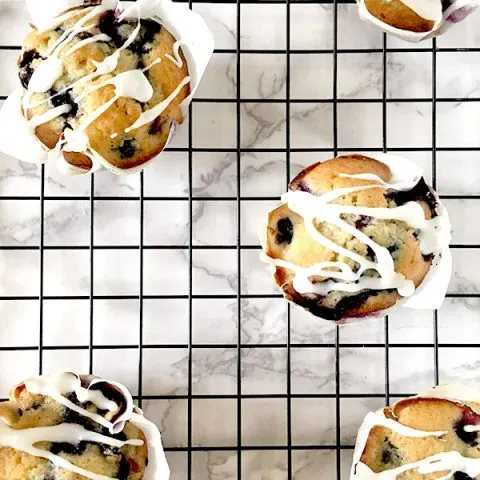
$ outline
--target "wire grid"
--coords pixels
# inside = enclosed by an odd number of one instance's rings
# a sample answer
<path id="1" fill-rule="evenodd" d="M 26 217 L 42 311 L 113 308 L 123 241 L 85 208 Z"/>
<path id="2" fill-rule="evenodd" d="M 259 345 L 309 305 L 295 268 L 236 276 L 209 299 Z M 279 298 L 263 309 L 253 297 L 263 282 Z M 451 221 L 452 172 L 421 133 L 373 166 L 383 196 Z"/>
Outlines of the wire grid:
<path id="1" fill-rule="evenodd" d="M 388 404 L 390 400 L 390 365 L 389 318 L 384 319 L 384 338 L 385 365 L 384 394 L 342 393 L 341 376 L 341 349 L 358 347 L 358 344 L 341 343 L 340 328 L 335 327 L 335 339 L 333 343 L 293 343 L 291 332 L 292 315 L 288 305 L 286 343 L 268 344 L 268 348 L 286 348 L 286 385 L 282 394 L 246 394 L 242 392 L 242 355 L 247 347 L 263 348 L 262 344 L 248 346 L 243 343 L 240 326 L 242 319 L 242 300 L 246 298 L 281 298 L 278 294 L 265 295 L 245 294 L 239 280 L 234 295 L 196 295 L 193 288 L 193 255 L 195 250 L 204 248 L 193 243 L 194 200 L 236 202 L 237 233 L 236 246 L 216 245 L 215 250 L 236 250 L 237 274 L 240 279 L 242 274 L 242 250 L 259 248 L 242 244 L 242 200 L 277 200 L 276 197 L 243 196 L 241 180 L 241 156 L 246 150 L 259 153 L 286 152 L 286 188 L 291 177 L 291 152 L 331 152 L 332 148 L 292 148 L 291 143 L 291 106 L 296 103 L 318 102 L 318 99 L 292 99 L 290 86 L 291 68 L 291 55 L 295 53 L 333 55 L 333 98 L 321 99 L 322 103 L 331 103 L 333 109 L 333 153 L 363 150 L 339 148 L 338 135 L 338 105 L 342 103 L 382 103 L 382 146 L 370 151 L 432 151 L 432 186 L 437 184 L 437 151 L 479 151 L 480 147 L 436 147 L 437 102 L 466 102 L 479 100 L 475 98 L 443 98 L 437 101 L 437 52 L 479 52 L 480 48 L 450 48 L 438 49 L 435 39 L 431 48 L 419 48 L 414 51 L 431 53 L 432 71 L 431 98 L 387 98 L 387 52 L 411 52 L 408 48 L 387 49 L 387 37 L 383 35 L 383 47 L 379 49 L 338 49 L 338 11 L 341 4 L 354 2 L 320 1 L 315 3 L 333 5 L 333 48 L 326 50 L 295 50 L 291 48 L 291 6 L 313 2 L 286 0 L 286 50 L 254 50 L 241 48 L 242 23 L 241 10 L 244 4 L 258 4 L 253 0 L 224 0 L 223 4 L 233 4 L 236 8 L 236 49 L 217 49 L 215 54 L 231 54 L 236 56 L 236 98 L 232 100 L 213 98 L 198 98 L 193 103 L 234 102 L 236 107 L 236 148 L 199 148 L 193 146 L 193 110 L 191 105 L 188 127 L 188 148 L 169 148 L 188 156 L 188 196 L 181 199 L 188 201 L 189 233 L 188 246 L 176 245 L 161 248 L 184 249 L 188 250 L 188 295 L 145 295 L 144 290 L 145 251 L 159 246 L 145 245 L 145 202 L 150 200 L 169 200 L 167 196 L 145 197 L 144 173 L 140 173 L 140 193 L 138 197 L 95 197 L 95 175 L 90 176 L 90 195 L 75 198 L 89 202 L 90 230 L 88 246 L 67 247 L 45 245 L 45 193 L 46 173 L 45 166 L 41 166 L 41 187 L 39 196 L 2 196 L 2 201 L 15 200 L 38 200 L 40 204 L 40 241 L 38 246 L 2 246 L 2 250 L 39 250 L 40 291 L 38 296 L 3 296 L 0 300 L 4 302 L 19 300 L 38 300 L 39 309 L 38 313 L 39 331 L 38 345 L 0 347 L 0 351 L 38 351 L 39 374 L 44 371 L 44 353 L 50 350 L 88 350 L 89 373 L 95 373 L 94 352 L 98 349 L 138 349 L 138 393 L 135 397 L 140 407 L 147 400 L 171 400 L 182 399 L 187 402 L 187 445 L 183 447 L 166 447 L 167 452 L 186 452 L 186 464 L 183 472 L 173 471 L 174 478 L 203 479 L 195 470 L 193 455 L 197 452 L 236 452 L 236 464 L 234 478 L 249 480 L 242 459 L 246 451 L 286 451 L 285 469 L 280 477 L 266 476 L 261 478 L 305 478 L 295 469 L 293 454 L 297 450 L 335 451 L 335 478 L 346 480 L 345 467 L 342 474 L 342 452 L 352 450 L 354 445 L 342 442 L 341 430 L 342 420 L 341 400 L 345 398 L 378 398 Z M 65 295 L 46 295 L 44 287 L 45 251 L 67 249 L 88 250 L 90 284 L 88 296 L 70 295 L 68 299 L 89 300 L 89 346 L 60 346 L 44 345 L 44 301 L 65 299 Z M 188 301 L 188 380 L 186 395 L 144 395 L 144 354 L 147 349 L 162 349 L 170 346 L 159 344 L 144 346 L 144 302 L 148 299 L 183 299 Z M 193 322 L 193 299 L 228 298 L 237 302 L 237 344 L 231 346 L 237 349 L 236 371 L 237 393 L 232 395 L 193 394 L 193 360 L 195 348 L 225 348 L 223 344 L 194 345 Z M 130 249 L 138 249 L 140 257 L 138 295 L 101 296 L 96 293 L 94 286 L 94 252 L 99 249 Z M 139 299 L 139 345 L 94 345 L 94 300 L 105 299 Z M 140 210 L 139 221 L 140 240 L 138 246 L 97 246 L 94 241 L 95 199 L 124 200 L 138 202 Z M 382 53 L 383 71 L 383 94 L 380 100 L 338 98 L 338 58 L 342 53 Z M 267 102 L 284 104 L 286 112 L 285 149 L 269 148 L 244 149 L 241 145 L 241 110 L 243 102 Z M 432 146 L 419 148 L 413 147 L 389 148 L 387 134 L 387 105 L 392 102 L 432 102 Z M 247 99 L 242 97 L 241 87 L 242 81 L 241 56 L 246 53 L 284 54 L 286 58 L 286 99 Z M 286 442 L 274 445 L 245 445 L 242 436 L 242 400 L 256 398 L 284 399 L 286 403 Z M 219 398 L 235 400 L 236 404 L 236 446 L 196 446 L 193 437 L 193 403 L 195 399 L 214 400 Z M 335 351 L 335 393 L 315 394 L 292 394 L 292 348 L 327 348 Z M 298 398 L 335 399 L 335 424 L 334 443 L 294 445 L 292 429 L 292 400 Z M 236 154 L 236 197 L 195 196 L 193 186 L 193 157 L 196 152 L 212 153 L 218 151 Z M 433 318 L 433 337 L 431 343 L 417 344 L 416 347 L 434 347 L 434 381 L 439 383 L 439 355 L 438 316 L 436 311 Z M 477 195 L 450 195 L 442 197 L 452 199 L 480 199 Z M 454 298 L 480 297 L 474 293 L 458 293 L 447 295 Z M 0 45 L 0 54 L 10 50 L 19 50 L 20 46 Z M 68 201 L 70 196 L 48 196 L 49 200 Z M 479 248 L 480 246 L 459 244 L 452 248 Z M 414 347 L 409 343 L 397 343 L 395 347 Z M 282 1 L 263 1 L 262 4 L 278 4 Z M 364 343 L 364 347 L 380 347 L 374 343 Z M 316 478 L 327 478 L 321 469 Z M 199 0 L 188 5 L 209 3 Z"/>

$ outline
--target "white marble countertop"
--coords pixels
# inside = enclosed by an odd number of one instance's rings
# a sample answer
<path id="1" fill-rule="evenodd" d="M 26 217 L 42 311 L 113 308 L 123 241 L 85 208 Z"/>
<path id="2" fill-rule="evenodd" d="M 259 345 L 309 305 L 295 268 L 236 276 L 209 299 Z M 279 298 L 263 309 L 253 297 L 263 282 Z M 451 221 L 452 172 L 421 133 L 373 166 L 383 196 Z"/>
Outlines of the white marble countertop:
<path id="1" fill-rule="evenodd" d="M 287 84 L 287 9 L 284 2 L 259 2 L 240 5 L 240 55 L 237 59 L 237 4 L 194 2 L 194 9 L 204 14 L 215 35 L 217 49 L 193 107 L 191 175 L 193 199 L 192 312 L 189 316 L 189 140 L 187 123 L 179 130 L 171 148 L 144 173 L 143 270 L 143 342 L 141 393 L 146 414 L 161 426 L 174 480 L 187 480 L 190 445 L 192 480 L 278 480 L 288 478 L 289 467 L 295 480 L 347 478 L 356 431 L 364 413 L 385 403 L 385 380 L 388 375 L 390 398 L 427 389 L 437 380 L 477 383 L 480 353 L 476 339 L 480 309 L 480 230 L 476 225 L 480 194 L 478 177 L 480 73 L 480 51 L 455 51 L 457 47 L 480 49 L 479 12 L 438 40 L 435 71 L 430 41 L 414 46 L 389 37 L 386 58 L 386 118 L 383 112 L 383 34 L 358 19 L 355 4 L 338 5 L 338 104 L 334 106 L 333 5 L 292 0 L 290 8 L 290 70 Z M 39 371 L 38 339 L 43 335 L 42 371 L 63 369 L 90 370 L 89 341 L 93 333 L 93 369 L 97 374 L 124 382 L 135 394 L 139 393 L 140 278 L 141 176 L 116 177 L 106 172 L 83 178 L 63 178 L 48 168 L 43 182 L 40 167 L 2 157 L 0 164 L 0 310 L 3 326 L 0 336 L 0 398 L 16 382 Z M 336 381 L 335 327 L 292 309 L 289 333 L 286 303 L 277 295 L 266 269 L 258 260 L 256 222 L 286 188 L 288 160 L 291 176 L 312 162 L 333 156 L 334 141 L 333 110 L 337 108 L 338 151 L 381 150 L 384 121 L 387 147 L 415 161 L 425 169 L 427 179 L 434 182 L 450 212 L 454 227 L 454 273 L 447 300 L 436 316 L 433 312 L 398 311 L 390 317 L 387 330 L 384 320 L 371 320 L 339 329 L 339 385 Z M 0 97 L 8 94 L 15 82 L 15 62 L 28 18 L 21 2 L 0 0 Z M 237 302 L 237 197 L 240 193 L 241 301 Z M 338 431 L 342 448 L 337 453 L 336 394 L 340 390 Z M 94 254 L 90 272 L 90 222 L 93 217 Z M 439 102 L 432 109 L 432 77 Z M 237 132 L 242 151 L 237 172 Z M 237 125 L 237 86 L 241 116 Z M 45 195 L 42 223 L 40 194 Z M 190 323 L 193 346 L 189 359 Z M 94 188 L 93 216 L 89 199 Z M 385 340 L 389 342 L 387 373 Z M 236 448 L 240 439 L 242 450 L 239 460 Z M 337 476 L 337 455 L 342 469 Z M 94 295 L 92 313 L 89 296 Z"/>

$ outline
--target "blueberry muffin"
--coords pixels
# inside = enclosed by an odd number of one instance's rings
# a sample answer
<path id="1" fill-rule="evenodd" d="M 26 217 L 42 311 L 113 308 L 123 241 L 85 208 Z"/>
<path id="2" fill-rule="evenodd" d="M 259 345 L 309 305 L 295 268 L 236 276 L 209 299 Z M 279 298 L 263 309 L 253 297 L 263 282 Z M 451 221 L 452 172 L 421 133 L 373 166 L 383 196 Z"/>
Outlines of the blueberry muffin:
<path id="1" fill-rule="evenodd" d="M 429 32 L 434 28 L 436 19 L 441 18 L 441 12 L 442 4 L 441 0 L 428 0 L 425 5 L 424 0 L 420 0 L 405 2 L 398 0 L 364 0 L 365 6 L 369 13 L 384 23 L 401 30 L 405 30 L 418 33 Z M 410 4 L 414 9 L 416 4 L 420 6 L 420 10 L 416 11 L 408 6 Z M 421 15 L 427 15 L 432 18 L 425 18 Z M 426 5 L 429 6 L 427 11 Z"/>
<path id="2" fill-rule="evenodd" d="M 436 195 L 420 174 L 408 179 L 400 177 L 410 163 L 397 157 L 383 156 L 396 160 L 395 168 L 375 159 L 359 155 L 338 157 L 306 168 L 289 184 L 289 192 L 282 197 L 282 203 L 269 212 L 265 235 L 263 260 L 273 266 L 275 281 L 289 301 L 324 319 L 338 321 L 379 313 L 393 306 L 402 299 L 413 295 L 428 273 L 436 256 L 440 255 L 437 239 L 445 233 L 443 210 Z"/>
<path id="3" fill-rule="evenodd" d="M 376 413 L 369 413 L 360 428 L 355 451 L 350 480 L 367 480 L 377 478 L 408 480 L 431 480 L 436 479 L 469 480 L 480 479 L 480 393 L 468 390 L 464 387 L 450 385 L 437 387 L 422 395 L 405 399 Z"/>
<path id="4" fill-rule="evenodd" d="M 12 480 L 80 480 L 86 478 L 112 478 L 125 480 L 156 479 L 166 479 L 162 472 L 168 471 L 160 442 L 160 436 L 156 427 L 145 419 L 139 410 L 134 407 L 132 398 L 124 386 L 89 376 L 81 376 L 71 373 L 62 373 L 56 375 L 35 377 L 20 384 L 10 392 L 10 400 L 0 403 L 0 478 Z"/>
<path id="5" fill-rule="evenodd" d="M 56 149 L 70 165 L 86 171 L 90 171 L 96 162 L 118 173 L 142 166 L 163 150 L 178 124 L 183 123 L 182 103 L 191 93 L 188 67 L 180 44 L 157 18 L 124 17 L 116 8 L 116 1 L 104 0 L 73 8 L 57 17 L 49 30 L 41 31 L 34 27 L 26 38 L 18 63 L 20 80 L 24 90 L 22 108 L 29 126 L 46 149 Z"/>

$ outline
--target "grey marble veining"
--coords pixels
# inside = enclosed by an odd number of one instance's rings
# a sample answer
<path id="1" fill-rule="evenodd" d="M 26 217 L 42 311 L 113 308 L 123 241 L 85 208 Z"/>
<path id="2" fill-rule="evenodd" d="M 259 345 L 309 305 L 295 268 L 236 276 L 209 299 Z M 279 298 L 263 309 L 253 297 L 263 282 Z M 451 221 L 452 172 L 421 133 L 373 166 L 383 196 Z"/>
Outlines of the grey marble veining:
<path id="1" fill-rule="evenodd" d="M 136 395 L 142 386 L 144 410 L 161 428 L 174 480 L 187 479 L 189 430 L 194 450 L 191 457 L 192 480 L 238 480 L 237 442 L 249 448 L 241 452 L 242 480 L 283 480 L 288 478 L 288 435 L 293 446 L 291 468 L 294 480 L 336 479 L 336 428 L 341 432 L 340 479 L 347 480 L 356 432 L 365 413 L 383 406 L 387 374 L 391 398 L 425 389 L 435 382 L 435 337 L 438 333 L 438 374 L 441 382 L 461 380 L 472 385 L 478 383 L 479 352 L 473 345 L 479 330 L 480 299 L 467 296 L 480 294 L 479 230 L 475 221 L 479 200 L 466 197 L 480 194 L 477 170 L 479 141 L 478 116 L 479 79 L 478 52 L 437 52 L 434 73 L 431 52 L 419 51 L 433 44 L 411 45 L 388 37 L 386 56 L 386 81 L 383 85 L 382 32 L 358 19 L 355 4 L 338 4 L 337 106 L 333 106 L 334 81 L 333 34 L 333 4 L 290 2 L 290 69 L 287 73 L 287 10 L 284 2 L 242 3 L 237 33 L 237 4 L 194 2 L 194 9 L 205 17 L 215 36 L 217 49 L 192 107 L 192 172 L 188 172 L 189 121 L 179 128 L 171 147 L 143 174 L 143 223 L 140 214 L 141 176 L 117 177 L 103 171 L 92 177 L 64 178 L 47 165 L 44 186 L 43 257 L 39 250 L 42 223 L 40 219 L 41 168 L 0 156 L 0 247 L 0 276 L 0 310 L 3 323 L 0 346 L 0 395 L 5 398 L 11 385 L 38 372 L 38 355 L 41 272 L 43 268 L 43 344 L 48 347 L 43 354 L 43 372 L 61 369 L 89 370 L 90 292 L 96 297 L 93 301 L 94 372 L 124 382 Z M 432 311 L 397 310 L 388 319 L 373 319 L 338 328 L 339 357 L 336 363 L 337 328 L 292 307 L 279 297 L 266 266 L 259 261 L 258 224 L 284 191 L 288 180 L 309 164 L 332 156 L 335 144 L 339 151 L 378 151 L 385 144 L 420 165 L 441 195 L 461 197 L 445 199 L 454 227 L 454 269 L 447 300 L 435 316 Z M 20 45 L 27 17 L 22 2 L 0 1 L 0 45 Z M 478 13 L 437 41 L 439 48 L 479 48 Z M 15 81 L 16 50 L 0 50 L 0 96 L 7 95 Z M 189 255 L 189 177 L 192 181 L 192 259 Z M 336 366 L 339 370 L 340 424 L 336 426 Z M 143 317 L 142 373 L 139 378 L 140 310 Z M 92 217 L 94 252 L 91 278 L 90 225 Z M 438 102 L 432 107 L 432 80 L 435 74 Z M 139 246 L 143 224 L 143 266 Z M 140 279 L 146 298 L 140 306 Z M 242 50 L 237 66 L 237 34 Z M 190 426 L 187 397 L 192 392 Z M 237 122 L 237 91 L 242 101 Z M 189 305 L 190 273 L 194 298 Z M 384 111 L 382 103 L 384 93 L 389 101 Z M 386 373 L 386 342 L 390 343 Z M 431 136 L 435 114 L 436 138 Z M 92 213 L 89 197 L 95 195 Z M 432 140 L 439 149 L 432 154 Z M 237 255 L 237 239 L 243 249 Z M 292 98 L 288 111 L 285 98 Z"/>

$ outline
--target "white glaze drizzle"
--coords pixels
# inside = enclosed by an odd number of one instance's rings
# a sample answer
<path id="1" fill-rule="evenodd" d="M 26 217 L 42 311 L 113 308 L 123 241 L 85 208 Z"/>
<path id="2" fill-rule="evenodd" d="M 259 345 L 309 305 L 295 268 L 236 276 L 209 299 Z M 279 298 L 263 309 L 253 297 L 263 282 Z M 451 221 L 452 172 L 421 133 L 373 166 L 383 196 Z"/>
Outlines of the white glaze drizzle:
<path id="1" fill-rule="evenodd" d="M 48 375 L 32 378 L 24 382 L 26 389 L 31 393 L 47 396 L 80 414 L 109 429 L 112 434 L 118 433 L 122 431 L 127 420 L 139 428 L 145 436 L 148 449 L 148 463 L 143 478 L 147 480 L 168 480 L 169 470 L 162 447 L 160 434 L 156 426 L 144 418 L 142 412 L 134 407 L 132 398 L 125 386 L 115 382 L 107 382 L 101 379 L 92 379 L 87 388 L 82 386 L 80 377 L 72 373 L 66 372 L 61 374 Z M 112 478 L 90 472 L 72 464 L 65 459 L 48 451 L 33 447 L 37 442 L 63 442 L 75 445 L 82 441 L 100 443 L 120 448 L 126 445 L 141 446 L 145 443 L 140 439 L 133 439 L 122 441 L 85 429 L 82 425 L 64 423 L 55 426 L 23 429 L 16 430 L 6 423 L 6 419 L 0 418 L 0 446 L 13 448 L 31 455 L 47 459 L 57 466 L 94 480 L 113 480 Z M 114 401 L 110 400 L 99 390 L 94 390 L 90 388 L 99 383 L 106 383 L 116 388 L 122 395 L 125 401 L 124 412 L 112 423 L 101 416 L 71 402 L 65 395 L 74 393 L 80 403 L 89 402 L 95 405 L 98 409 L 115 412 L 120 408 Z"/>
<path id="2" fill-rule="evenodd" d="M 98 34 L 88 38 L 80 41 L 75 44 L 75 45 L 65 52 L 64 57 L 68 56 L 72 54 L 76 51 L 85 46 L 92 43 L 101 42 L 107 42 L 111 40 L 111 39 L 112 38 L 105 34 Z"/>
<path id="3" fill-rule="evenodd" d="M 126 133 L 141 127 L 155 120 L 169 105 L 177 96 L 180 92 L 183 87 L 190 83 L 190 77 L 186 76 L 168 97 L 158 104 L 150 109 L 142 113 L 136 121 L 129 127 L 125 129 Z"/>
<path id="4" fill-rule="evenodd" d="M 378 183 L 337 189 L 319 196 L 304 191 L 290 191 L 282 196 L 282 202 L 287 204 L 289 209 L 303 217 L 306 230 L 316 242 L 333 251 L 354 261 L 360 266 L 356 272 L 346 262 L 320 262 L 308 267 L 302 267 L 286 261 L 262 255 L 262 260 L 272 265 L 294 271 L 293 288 L 301 294 L 311 293 L 325 295 L 332 291 L 358 292 L 364 289 L 380 290 L 396 288 L 402 297 L 410 297 L 415 291 L 414 283 L 395 271 L 394 259 L 388 249 L 378 244 L 362 232 L 340 218 L 341 214 L 363 215 L 374 218 L 403 221 L 413 228 L 420 230 L 419 240 L 423 254 L 435 253 L 438 242 L 439 230 L 442 225 L 439 219 L 426 220 L 423 209 L 417 202 L 409 202 L 399 207 L 391 208 L 375 208 L 330 204 L 333 200 L 355 192 L 375 188 L 394 189 L 409 186 L 401 182 L 388 184 L 375 174 L 368 173 L 356 175 L 342 174 L 338 176 L 363 180 L 372 180 Z M 321 221 L 334 225 L 347 232 L 372 249 L 377 261 L 371 261 L 359 254 L 340 246 L 320 233 L 315 226 L 315 221 Z M 323 277 L 344 281 L 343 283 L 330 280 L 315 283 L 310 280 L 311 277 Z M 365 270 L 376 270 L 380 278 L 363 276 Z"/>
<path id="5" fill-rule="evenodd" d="M 67 113 L 71 110 L 71 106 L 67 104 L 64 104 L 47 111 L 45 113 L 36 116 L 29 120 L 27 124 L 33 135 L 37 127 L 54 119 L 63 114 Z"/>
<path id="6" fill-rule="evenodd" d="M 453 451 L 436 454 L 416 462 L 409 463 L 396 468 L 377 473 L 373 472 L 368 466 L 361 462 L 361 458 L 368 440 L 371 430 L 376 426 L 383 426 L 403 436 L 412 437 L 442 436 L 448 432 L 426 432 L 410 428 L 390 419 L 386 419 L 385 415 L 382 410 L 375 413 L 370 412 L 365 418 L 359 430 L 353 458 L 350 480 L 394 480 L 404 473 L 416 469 L 419 474 L 427 475 L 433 473 L 447 471 L 446 475 L 437 480 L 450 480 L 456 472 L 463 472 L 475 479 L 480 473 L 480 458 L 473 458 L 463 457 L 459 452 Z M 413 398 L 438 398 L 459 403 L 478 402 L 480 398 L 479 393 L 459 385 L 442 385 Z M 467 425 L 463 428 L 468 432 L 480 431 L 480 425 Z"/>
<path id="7" fill-rule="evenodd" d="M 173 56 L 167 53 L 165 56 L 170 61 L 179 68 L 183 68 L 183 60 L 180 54 L 180 48 L 183 42 L 177 41 L 173 44 L 172 50 Z"/>
<path id="8" fill-rule="evenodd" d="M 36 69 L 35 69 L 28 85 L 28 91 L 31 93 L 44 93 L 51 89 L 55 82 L 63 73 L 63 62 L 59 58 L 51 56 L 42 61 Z"/>
<path id="9" fill-rule="evenodd" d="M 464 431 L 467 432 L 471 433 L 480 431 L 480 425 L 465 425 L 464 427 Z"/>

